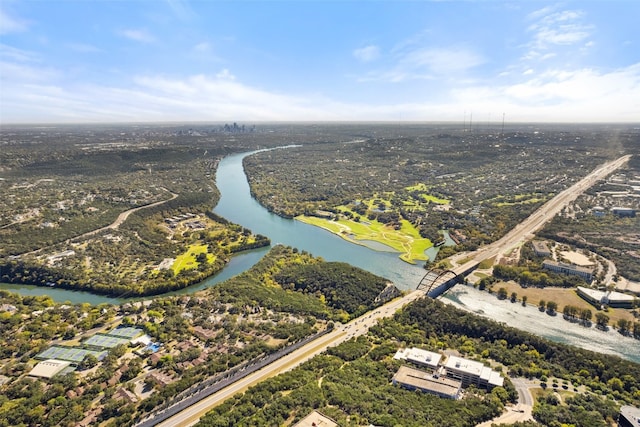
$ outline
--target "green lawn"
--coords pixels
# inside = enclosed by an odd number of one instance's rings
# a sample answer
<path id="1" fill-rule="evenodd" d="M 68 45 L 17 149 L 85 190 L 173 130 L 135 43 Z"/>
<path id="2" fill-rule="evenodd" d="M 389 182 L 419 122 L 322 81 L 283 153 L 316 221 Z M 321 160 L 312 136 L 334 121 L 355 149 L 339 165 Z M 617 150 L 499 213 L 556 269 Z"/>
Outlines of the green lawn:
<path id="1" fill-rule="evenodd" d="M 423 201 L 429 203 L 429 202 L 439 204 L 450 204 L 449 200 L 444 199 L 431 195 L 427 193 L 428 187 L 423 183 L 419 183 L 413 186 L 405 187 L 406 191 L 414 191 L 425 192 L 419 195 Z"/>
<path id="2" fill-rule="evenodd" d="M 432 246 L 432 242 L 428 239 L 421 237 L 413 225 L 406 220 L 402 220 L 402 225 L 400 230 L 396 230 L 377 221 L 372 221 L 364 219 L 360 222 L 344 219 L 336 221 L 316 217 L 302 216 L 296 217 L 299 221 L 323 228 L 345 239 L 355 243 L 362 244 L 360 241 L 365 240 L 375 241 L 388 246 L 401 253 L 400 258 L 405 261 L 410 263 L 414 263 L 419 260 L 425 260 L 428 258 L 423 252 Z"/>
<path id="3" fill-rule="evenodd" d="M 353 243 L 361 244 L 365 240 L 374 241 L 385 245 L 399 252 L 402 260 L 412 264 L 416 261 L 423 261 L 428 259 L 424 252 L 434 245 L 429 239 L 421 237 L 417 229 L 408 221 L 402 219 L 399 231 L 375 220 L 370 220 L 356 213 L 347 205 L 336 206 L 337 211 L 347 215 L 346 217 L 341 215 L 339 220 L 335 220 L 303 215 L 296 217 L 299 221 L 323 228 Z M 407 200 L 402 200 L 403 208 L 414 210 L 418 209 L 423 210 L 431 203 L 440 204 L 449 204 L 448 200 L 442 199 L 427 193 L 428 188 L 425 184 L 421 183 L 405 188 L 409 191 L 419 191 L 418 198 L 411 197 Z M 390 200 L 395 196 L 395 192 L 375 193 L 372 198 L 359 200 L 362 205 L 366 206 L 368 211 L 384 206 L 385 209 L 396 210 Z M 350 216 L 360 219 L 360 223 L 346 218 Z"/>
<path id="4" fill-rule="evenodd" d="M 197 268 L 199 264 L 196 260 L 196 257 L 201 253 L 207 253 L 207 262 L 212 263 L 215 259 L 215 255 L 208 253 L 207 250 L 208 246 L 205 244 L 195 244 L 189 246 L 188 250 L 184 253 L 178 256 L 172 265 L 171 269 L 177 274 L 181 271 L 184 270 Z"/>

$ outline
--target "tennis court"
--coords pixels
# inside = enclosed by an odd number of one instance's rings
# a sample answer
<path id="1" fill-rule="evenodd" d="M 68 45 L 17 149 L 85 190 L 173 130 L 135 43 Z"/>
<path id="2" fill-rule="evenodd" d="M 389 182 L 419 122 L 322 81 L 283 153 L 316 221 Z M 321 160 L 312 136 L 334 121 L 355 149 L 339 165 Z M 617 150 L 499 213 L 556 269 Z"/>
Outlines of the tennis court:
<path id="1" fill-rule="evenodd" d="M 96 351 L 73 347 L 53 346 L 35 356 L 35 358 L 39 360 L 54 359 L 72 362 L 73 363 L 78 363 L 82 361 L 87 354 L 93 354 L 98 360 L 102 360 L 107 355 L 107 351 Z"/>
<path id="2" fill-rule="evenodd" d="M 129 344 L 130 339 L 110 335 L 102 334 L 97 334 L 92 336 L 83 342 L 83 345 L 103 349 L 110 349 L 115 347 L 121 344 Z"/>
<path id="3" fill-rule="evenodd" d="M 143 330 L 139 328 L 133 327 L 119 327 L 115 329 L 104 334 L 108 335 L 123 338 L 130 340 L 142 334 Z"/>

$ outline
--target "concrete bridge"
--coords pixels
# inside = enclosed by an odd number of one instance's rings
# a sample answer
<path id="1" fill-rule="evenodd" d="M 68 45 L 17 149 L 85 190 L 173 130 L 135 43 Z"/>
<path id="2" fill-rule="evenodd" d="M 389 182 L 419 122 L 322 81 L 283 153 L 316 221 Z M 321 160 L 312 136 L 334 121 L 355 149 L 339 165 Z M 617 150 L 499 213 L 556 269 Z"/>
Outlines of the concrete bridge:
<path id="1" fill-rule="evenodd" d="M 451 270 L 429 270 L 418 285 L 416 290 L 423 290 L 429 296 L 434 298 L 441 295 L 457 283 L 463 281 L 465 276 L 477 268 L 480 262 L 496 256 L 507 249 L 514 248 L 533 237 L 538 230 L 565 207 L 596 182 L 604 178 L 629 161 L 632 155 L 625 155 L 613 161 L 608 162 L 600 166 L 576 183 L 558 194 L 534 212 L 500 239 L 469 254 L 470 261 Z"/>
<path id="2" fill-rule="evenodd" d="M 455 284 L 463 281 L 465 276 L 466 276 L 477 268 L 480 262 L 475 260 L 470 260 L 464 264 L 449 270 L 439 269 L 433 269 L 428 271 L 417 286 L 417 290 L 421 290 L 425 292 L 426 295 L 432 298 L 436 298 L 444 293 L 454 286 Z"/>

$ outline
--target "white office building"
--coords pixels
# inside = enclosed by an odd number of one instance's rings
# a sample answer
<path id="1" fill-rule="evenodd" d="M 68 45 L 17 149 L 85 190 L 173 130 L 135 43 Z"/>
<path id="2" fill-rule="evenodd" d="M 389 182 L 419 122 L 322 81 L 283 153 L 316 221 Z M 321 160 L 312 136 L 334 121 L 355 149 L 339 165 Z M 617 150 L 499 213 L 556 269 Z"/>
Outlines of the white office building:
<path id="1" fill-rule="evenodd" d="M 504 380 L 500 373 L 491 369 L 480 362 L 470 360 L 455 356 L 449 356 L 444 366 L 448 377 L 462 381 L 463 387 L 472 384 L 490 389 L 497 386 L 503 386 Z"/>

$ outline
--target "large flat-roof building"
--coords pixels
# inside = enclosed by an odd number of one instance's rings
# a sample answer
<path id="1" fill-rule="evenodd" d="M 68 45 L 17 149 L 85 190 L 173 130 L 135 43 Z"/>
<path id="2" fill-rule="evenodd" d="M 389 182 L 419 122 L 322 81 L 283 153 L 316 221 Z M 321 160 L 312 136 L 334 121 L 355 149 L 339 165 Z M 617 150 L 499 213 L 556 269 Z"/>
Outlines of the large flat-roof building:
<path id="1" fill-rule="evenodd" d="M 551 252 L 546 242 L 544 241 L 540 241 L 534 240 L 530 243 L 532 243 L 533 249 L 536 256 L 547 257 L 551 255 Z"/>
<path id="2" fill-rule="evenodd" d="M 409 390 L 417 390 L 445 398 L 454 399 L 459 399 L 462 385 L 462 381 L 457 381 L 450 378 L 427 372 L 406 366 L 401 366 L 393 377 L 392 382 L 394 385 L 398 385 Z"/>
<path id="3" fill-rule="evenodd" d="M 626 405 L 621 407 L 618 419 L 618 427 L 640 427 L 640 408 Z"/>
<path id="4" fill-rule="evenodd" d="M 614 308 L 633 308 L 636 300 L 634 296 L 614 291 L 607 291 L 607 292 L 581 287 L 577 287 L 578 295 L 590 303 L 598 308 L 603 305 L 607 305 Z"/>
<path id="5" fill-rule="evenodd" d="M 504 380 L 500 373 L 491 369 L 480 362 L 470 360 L 455 356 L 449 356 L 444 366 L 448 377 L 461 381 L 463 386 L 467 386 L 471 384 L 490 389 L 497 386 L 503 386 Z"/>
<path id="6" fill-rule="evenodd" d="M 416 348 L 405 348 L 397 351 L 393 358 L 397 360 L 405 360 L 419 366 L 427 368 L 431 370 L 436 370 L 442 357 L 439 353 L 438 353 Z"/>
<path id="7" fill-rule="evenodd" d="M 67 361 L 63 361 L 54 359 L 49 359 L 38 363 L 29 373 L 29 377 L 30 376 L 45 378 L 51 378 L 58 374 L 71 365 L 71 363 Z"/>
<path id="8" fill-rule="evenodd" d="M 585 281 L 590 282 L 593 276 L 593 269 L 591 268 L 583 267 L 571 264 L 568 264 L 551 260 L 546 260 L 542 263 L 543 268 L 554 272 L 569 275 L 575 275 L 580 277 L 584 279 Z"/>

